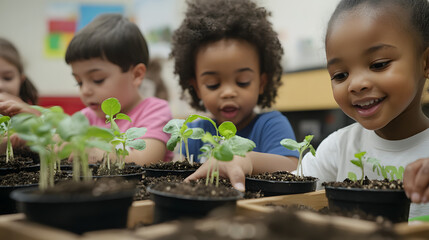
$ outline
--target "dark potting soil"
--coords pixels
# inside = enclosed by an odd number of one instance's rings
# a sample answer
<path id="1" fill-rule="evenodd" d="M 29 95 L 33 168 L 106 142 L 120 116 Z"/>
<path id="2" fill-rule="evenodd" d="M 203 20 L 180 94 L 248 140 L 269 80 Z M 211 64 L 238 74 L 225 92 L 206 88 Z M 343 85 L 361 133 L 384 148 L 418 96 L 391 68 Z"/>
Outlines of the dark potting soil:
<path id="1" fill-rule="evenodd" d="M 39 177 L 40 175 L 38 171 L 34 172 L 32 172 L 20 171 L 20 172 L 9 174 L 2 176 L 0 176 L 0 185 L 3 186 L 16 186 L 20 185 L 37 184 L 39 181 Z M 72 178 L 71 174 L 64 171 L 63 171 L 56 173 L 56 174 L 54 178 L 55 181 L 67 180 Z"/>
<path id="2" fill-rule="evenodd" d="M 326 182 L 322 183 L 322 186 L 340 187 L 347 188 L 354 188 L 371 189 L 375 189 L 380 190 L 378 189 L 395 190 L 402 190 L 403 188 L 403 182 L 400 180 L 390 180 L 386 179 L 380 180 L 369 180 L 366 176 L 361 185 L 360 180 L 356 181 L 353 181 L 347 178 L 342 182 Z"/>
<path id="3" fill-rule="evenodd" d="M 259 218 L 239 218 L 225 217 L 200 220 L 184 220 L 177 223 L 177 230 L 173 233 L 156 238 L 144 238 L 146 239 L 169 240 L 183 240 L 191 239 L 198 240 L 202 239 L 207 240 L 212 240 L 216 239 L 229 240 L 245 239 L 250 240 L 260 240 L 264 239 L 277 240 L 283 239 L 290 240 L 312 240 L 316 239 L 333 240 L 341 240 L 345 239 L 352 240 L 359 240 L 363 239 L 370 240 L 395 240 L 399 238 L 391 228 L 381 227 L 374 231 L 369 233 L 352 231 L 336 228 L 328 223 L 326 224 L 315 224 L 312 222 L 304 220 L 298 216 L 294 210 L 272 213 Z"/>
<path id="4" fill-rule="evenodd" d="M 92 172 L 93 176 L 97 176 L 116 175 L 124 175 L 129 174 L 142 173 L 142 168 L 134 163 L 125 163 L 125 165 L 123 169 L 119 169 L 115 164 L 111 164 L 110 169 L 104 168 L 102 168 L 100 164 L 94 165 L 93 170 Z"/>
<path id="5" fill-rule="evenodd" d="M 180 176 L 168 175 L 169 176 L 157 177 L 148 177 L 143 175 L 142 179 L 137 183 L 137 192 L 134 198 L 135 201 L 140 200 L 145 200 L 150 199 L 150 193 L 147 192 L 146 188 L 157 183 L 164 182 L 175 182 L 179 183 L 183 182 L 184 178 Z M 243 194 L 245 199 L 260 198 L 264 196 L 261 192 L 253 192 L 247 191 Z M 223 178 L 219 180 L 219 184 L 227 187 L 232 188 L 232 186 L 229 180 Z M 205 179 L 200 179 L 196 182 L 200 182 L 205 184 Z"/>
<path id="6" fill-rule="evenodd" d="M 131 189 L 135 188 L 135 182 L 129 181 L 125 181 L 119 178 L 103 178 L 96 181 L 91 180 L 87 181 L 81 181 L 77 182 L 72 180 L 60 182 L 53 187 L 39 193 L 56 195 L 61 194 L 65 196 L 78 194 L 83 195 L 100 196 L 112 194 L 119 192 L 121 192 L 125 189 Z"/>
<path id="7" fill-rule="evenodd" d="M 6 163 L 6 155 L 1 155 L 0 158 L 0 168 L 15 168 L 19 169 L 24 167 L 33 166 L 39 163 L 39 156 L 37 153 L 33 152 L 28 148 L 17 148 L 19 149 L 14 149 L 14 158 L 13 160 Z"/>
<path id="8" fill-rule="evenodd" d="M 196 170 L 203 164 L 194 162 L 192 165 L 186 160 L 182 161 L 175 161 L 154 163 L 147 165 L 142 166 L 145 168 L 152 169 L 174 170 Z"/>
<path id="9" fill-rule="evenodd" d="M 190 182 L 184 182 L 180 183 L 174 182 L 161 182 L 158 184 L 152 186 L 153 189 L 159 191 L 172 194 L 176 194 L 185 196 L 206 197 L 215 199 L 229 197 L 237 197 L 237 191 L 232 188 L 221 185 L 217 186 L 210 184 L 206 185 L 205 182 L 199 181 L 192 181 Z"/>
<path id="10" fill-rule="evenodd" d="M 309 176 L 307 176 L 301 177 L 286 171 L 278 171 L 276 172 L 268 172 L 255 175 L 251 175 L 246 177 L 262 180 L 281 181 L 290 181 L 294 182 L 301 181 L 311 181 L 316 180 L 316 178 Z"/>

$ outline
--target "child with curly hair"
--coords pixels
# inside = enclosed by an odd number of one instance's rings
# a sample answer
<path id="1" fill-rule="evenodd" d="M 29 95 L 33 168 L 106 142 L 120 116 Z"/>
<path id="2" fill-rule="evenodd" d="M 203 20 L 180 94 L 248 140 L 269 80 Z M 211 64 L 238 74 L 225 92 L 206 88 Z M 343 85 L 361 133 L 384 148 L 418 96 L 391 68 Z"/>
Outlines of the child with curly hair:
<path id="1" fill-rule="evenodd" d="M 280 141 L 285 138 L 295 139 L 295 135 L 287 118 L 278 111 L 274 111 L 257 114 L 254 109 L 258 106 L 262 108 L 271 107 L 277 95 L 277 90 L 281 83 L 282 69 L 280 62 L 283 50 L 276 33 L 267 19 L 271 13 L 249 0 L 207 0 L 188 2 L 188 9 L 184 20 L 173 36 L 173 49 L 171 54 L 175 62 L 175 73 L 179 75 L 180 84 L 184 92 L 191 96 L 190 104 L 197 110 L 207 110 L 214 116 L 214 120 L 218 125 L 226 121 L 232 121 L 237 127 L 237 135 L 253 140 L 256 144 L 256 148 L 244 157 L 235 156 L 233 162 L 239 162 L 252 161 L 255 171 L 262 172 L 266 171 L 270 161 L 281 162 L 285 168 L 296 168 L 298 153 L 286 149 L 280 145 Z M 203 120 L 190 124 L 190 127 L 199 127 L 214 134 L 216 129 L 207 121 Z M 199 140 L 190 140 L 189 141 L 189 150 L 194 156 L 198 156 L 203 143 Z M 206 163 L 188 179 L 195 179 L 206 175 Z M 229 176 L 242 176 L 252 170 L 235 167 L 230 171 L 241 171 L 241 174 L 232 174 Z M 237 184 L 236 188 L 244 190 L 244 184 Z"/>
<path id="2" fill-rule="evenodd" d="M 65 60 L 72 68 L 72 73 L 79 87 L 81 100 L 87 107 L 81 111 L 88 119 L 91 125 L 109 128 L 104 113 L 101 108 L 102 101 L 113 97 L 118 99 L 121 105 L 121 112 L 130 116 L 132 122 L 121 119 L 117 121 L 118 127 L 123 132 L 132 127 L 144 127 L 148 130 L 143 137 L 146 143 L 146 148 L 141 151 L 132 149 L 124 161 L 142 165 L 155 162 L 171 160 L 172 153 L 166 150 L 166 143 L 170 136 L 162 131 L 163 126 L 173 117 L 167 101 L 153 97 L 144 98 L 139 92 L 139 87 L 144 79 L 149 58 L 149 54 L 146 41 L 139 29 L 138 26 L 119 14 L 104 14 L 97 17 L 74 36 L 67 49 Z M 90 154 L 90 162 L 102 161 L 104 152 L 95 148 Z M 112 158 L 117 157 L 112 154 Z"/>

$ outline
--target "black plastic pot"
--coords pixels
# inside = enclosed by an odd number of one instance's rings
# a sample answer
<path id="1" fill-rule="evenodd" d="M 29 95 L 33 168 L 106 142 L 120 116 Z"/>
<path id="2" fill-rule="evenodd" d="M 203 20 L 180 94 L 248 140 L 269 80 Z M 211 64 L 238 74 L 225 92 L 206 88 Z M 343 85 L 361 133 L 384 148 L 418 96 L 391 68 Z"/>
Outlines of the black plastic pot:
<path id="1" fill-rule="evenodd" d="M 8 186 L 0 186 L 0 214 L 7 214 L 16 213 L 17 211 L 15 200 L 11 199 L 10 197 L 10 193 L 15 190 L 20 189 L 33 187 L 39 185 L 37 184 L 28 184 L 28 185 Z"/>
<path id="2" fill-rule="evenodd" d="M 105 175 L 93 176 L 94 179 L 107 178 L 123 178 L 129 180 L 141 180 L 144 173 L 144 171 L 142 167 L 138 165 L 131 165 L 129 166 L 125 166 L 128 168 L 132 168 L 137 169 L 135 173 L 126 174 L 110 175 Z M 93 171 L 97 171 L 96 168 L 100 166 L 98 164 L 97 166 L 93 166 Z"/>
<path id="3" fill-rule="evenodd" d="M 40 169 L 40 165 L 38 164 L 33 164 L 35 165 L 24 166 L 26 167 L 14 168 L 0 168 L 0 176 L 3 176 L 9 174 L 16 173 L 22 171 L 38 171 Z"/>
<path id="4" fill-rule="evenodd" d="M 198 197 L 179 195 L 154 190 L 151 186 L 146 189 L 151 195 L 151 199 L 155 202 L 154 215 L 154 223 L 159 223 L 184 218 L 201 218 L 205 216 L 213 210 L 219 207 L 230 208 L 233 212 L 235 209 L 237 200 L 243 197 L 243 193 L 237 191 L 237 196 L 233 197 L 221 198 Z"/>
<path id="5" fill-rule="evenodd" d="M 362 211 L 373 216 L 382 216 L 390 220 L 395 223 L 408 221 L 410 204 L 410 200 L 406 196 L 404 190 L 379 190 L 373 189 L 351 188 L 325 186 L 326 196 L 328 198 L 329 208 L 335 211 Z"/>
<path id="6" fill-rule="evenodd" d="M 161 177 L 170 175 L 183 177 L 184 178 L 188 177 L 190 175 L 196 171 L 194 170 L 173 170 L 159 169 L 143 168 L 144 172 L 142 173 L 147 177 Z"/>
<path id="7" fill-rule="evenodd" d="M 312 181 L 280 181 L 264 180 L 246 177 L 245 183 L 245 187 L 247 191 L 257 192 L 260 191 L 266 196 L 274 196 L 281 195 L 296 194 L 310 192 L 315 191 L 317 184 L 317 179 Z"/>
<path id="8" fill-rule="evenodd" d="M 11 193 L 11 197 L 17 201 L 19 211 L 25 213 L 28 220 L 67 230 L 76 233 L 80 234 L 84 232 L 103 229 L 120 228 L 125 228 L 127 222 L 128 210 L 132 203 L 134 193 L 134 189 L 126 189 L 122 192 L 106 195 L 98 196 L 80 195 L 66 196 L 41 194 L 37 192 L 37 188 L 30 188 L 28 189 L 16 190 Z"/>

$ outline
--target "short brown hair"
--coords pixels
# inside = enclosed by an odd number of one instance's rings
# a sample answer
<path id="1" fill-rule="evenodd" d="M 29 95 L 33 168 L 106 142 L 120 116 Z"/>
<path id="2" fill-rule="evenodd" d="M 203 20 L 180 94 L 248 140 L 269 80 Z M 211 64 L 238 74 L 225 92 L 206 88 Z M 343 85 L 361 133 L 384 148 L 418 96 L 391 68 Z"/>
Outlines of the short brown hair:
<path id="1" fill-rule="evenodd" d="M 82 29 L 78 31 L 71 41 L 67 49 L 65 59 L 67 64 L 77 61 L 86 60 L 93 58 L 99 58 L 107 60 L 119 66 L 123 72 L 128 71 L 131 67 L 141 63 L 148 65 L 149 53 L 146 41 L 137 25 L 131 22 L 119 14 L 104 14 L 99 16 Z"/>

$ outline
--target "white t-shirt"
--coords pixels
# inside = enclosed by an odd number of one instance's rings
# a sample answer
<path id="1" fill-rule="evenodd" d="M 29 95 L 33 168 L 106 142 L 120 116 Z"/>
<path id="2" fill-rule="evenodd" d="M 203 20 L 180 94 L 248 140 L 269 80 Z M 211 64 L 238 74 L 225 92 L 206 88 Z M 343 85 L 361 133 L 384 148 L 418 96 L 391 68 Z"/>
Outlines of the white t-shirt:
<path id="1" fill-rule="evenodd" d="M 361 175 L 361 170 L 349 161 L 355 159 L 354 155 L 359 152 L 365 151 L 367 157 L 377 158 L 383 166 L 389 165 L 398 167 L 401 166 L 405 167 L 408 164 L 420 158 L 425 158 L 429 157 L 429 129 L 408 138 L 400 140 L 387 140 L 380 137 L 373 131 L 365 129 L 359 123 L 354 123 L 331 134 L 325 139 L 322 142 L 317 149 L 315 158 L 311 153 L 307 153 L 304 157 L 302 161 L 303 172 L 305 176 L 313 176 L 319 178 L 318 185 L 319 190 L 322 182 L 337 181 L 342 181 L 348 176 L 348 172 L 354 172 L 359 179 Z M 425 215 L 429 215 L 429 204 L 411 204 L 410 213 L 409 218 Z M 370 179 L 382 179 L 383 177 L 372 171 L 372 165 L 365 162 L 364 167 L 365 174 Z"/>

